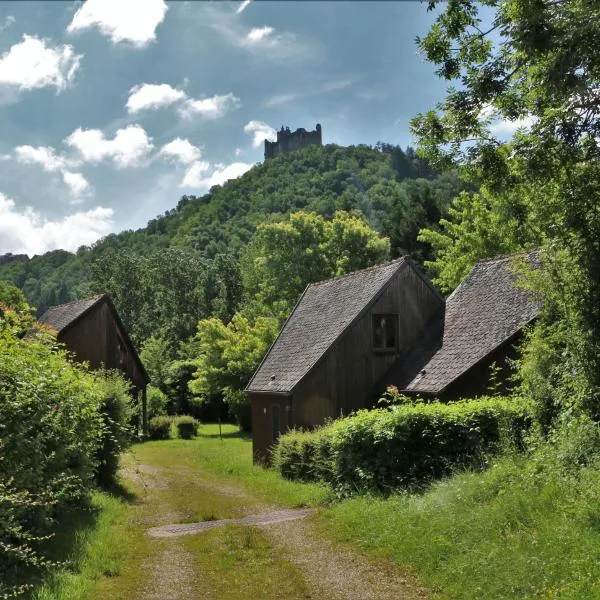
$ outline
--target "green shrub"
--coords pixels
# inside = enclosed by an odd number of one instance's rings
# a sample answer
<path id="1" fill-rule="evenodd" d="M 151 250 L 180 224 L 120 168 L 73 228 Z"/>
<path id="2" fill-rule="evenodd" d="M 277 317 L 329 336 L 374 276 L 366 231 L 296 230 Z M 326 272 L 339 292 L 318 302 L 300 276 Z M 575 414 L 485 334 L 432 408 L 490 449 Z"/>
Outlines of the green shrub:
<path id="1" fill-rule="evenodd" d="M 177 432 L 177 436 L 182 439 L 191 439 L 197 435 L 200 423 L 194 418 L 190 416 L 178 416 L 173 421 Z"/>
<path id="2" fill-rule="evenodd" d="M 151 385 L 147 386 L 147 403 L 148 419 L 151 419 L 157 416 L 164 416 L 167 412 L 167 407 L 169 400 L 165 393 L 158 388 Z"/>
<path id="3" fill-rule="evenodd" d="M 158 416 L 151 419 L 148 423 L 148 434 L 151 440 L 160 440 L 169 439 L 170 435 L 172 420 L 170 417 L 164 416 Z"/>
<path id="4" fill-rule="evenodd" d="M 9 582 L 17 580 L 19 569 L 25 567 L 44 567 L 48 562 L 38 553 L 38 544 L 44 536 L 52 534 L 53 519 L 65 506 L 83 502 L 93 484 L 99 465 L 99 450 L 105 429 L 101 412 L 102 394 L 97 379 L 82 368 L 70 363 L 68 355 L 56 347 L 56 341 L 49 336 L 21 340 L 15 316 L 4 310 L 0 316 L 0 549 L 0 596 L 10 593 L 12 588 Z"/>
<path id="5" fill-rule="evenodd" d="M 486 454 L 499 450 L 503 443 L 522 444 L 522 434 L 531 424 L 530 412 L 521 400 L 500 398 L 483 398 L 449 404 L 438 403 L 393 406 L 388 409 L 362 410 L 351 416 L 334 422 L 312 432 L 291 432 L 283 436 L 273 454 L 273 462 L 282 474 L 288 478 L 304 480 L 325 480 L 342 492 L 367 491 L 384 491 L 430 480 L 447 474 L 457 467 L 478 467 L 484 464 Z"/>
<path id="6" fill-rule="evenodd" d="M 102 396 L 100 408 L 104 422 L 104 431 L 98 456 L 99 460 L 97 479 L 102 486 L 110 486 L 114 484 L 119 462 L 119 455 L 130 443 L 133 432 L 130 425 L 135 412 L 134 405 L 131 395 L 131 386 L 118 371 L 103 371 L 96 375 L 97 384 Z"/>

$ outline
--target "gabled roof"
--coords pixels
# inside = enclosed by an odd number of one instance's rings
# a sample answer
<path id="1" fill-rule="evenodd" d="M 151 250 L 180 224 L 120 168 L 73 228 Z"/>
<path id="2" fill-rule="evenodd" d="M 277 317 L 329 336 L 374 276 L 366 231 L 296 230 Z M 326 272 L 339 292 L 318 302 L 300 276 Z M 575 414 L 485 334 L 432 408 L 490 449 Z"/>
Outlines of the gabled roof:
<path id="1" fill-rule="evenodd" d="M 287 321 L 246 388 L 247 392 L 256 392 L 289 394 L 304 377 L 309 373 L 319 360 L 361 314 L 374 302 L 397 271 L 407 262 L 402 258 L 336 278 L 308 285 Z"/>
<path id="2" fill-rule="evenodd" d="M 38 319 L 38 321 L 53 328 L 59 334 L 70 328 L 95 307 L 102 302 L 106 302 L 110 309 L 115 321 L 129 348 L 146 382 L 149 382 L 149 377 L 146 371 L 134 345 L 130 338 L 126 329 L 112 301 L 108 295 L 104 294 L 99 294 L 86 299 L 77 300 L 50 308 Z"/>
<path id="3" fill-rule="evenodd" d="M 91 309 L 103 299 L 104 295 L 98 295 L 85 299 L 77 300 L 50 308 L 39 318 L 39 322 L 47 325 L 53 328 L 58 333 L 60 333 L 71 325 L 84 314 Z"/>
<path id="4" fill-rule="evenodd" d="M 447 299 L 441 347 L 431 356 L 427 357 L 425 364 L 413 363 L 414 368 L 406 384 L 402 386 L 406 392 L 433 394 L 440 394 L 454 381 L 503 344 L 508 341 L 539 314 L 540 306 L 528 291 L 518 286 L 512 267 L 514 257 L 510 256 L 478 262 L 466 278 Z M 534 267 L 538 261 L 538 250 L 521 256 Z"/>

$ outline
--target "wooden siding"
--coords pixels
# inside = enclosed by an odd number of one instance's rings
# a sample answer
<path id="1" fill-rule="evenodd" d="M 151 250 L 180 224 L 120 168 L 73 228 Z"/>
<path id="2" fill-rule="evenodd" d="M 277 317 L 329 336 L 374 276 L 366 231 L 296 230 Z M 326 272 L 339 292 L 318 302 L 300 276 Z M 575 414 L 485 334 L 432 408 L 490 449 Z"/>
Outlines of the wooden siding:
<path id="1" fill-rule="evenodd" d="M 255 463 L 264 464 L 269 463 L 269 450 L 273 445 L 273 406 L 279 406 L 279 427 L 281 433 L 285 433 L 291 426 L 291 398 L 283 395 L 274 395 L 250 394 L 252 410 L 253 444 L 253 459 Z"/>
<path id="2" fill-rule="evenodd" d="M 91 368 L 98 369 L 103 366 L 109 369 L 120 369 L 133 384 L 135 393 L 142 392 L 145 388 L 145 378 L 127 343 L 126 338 L 115 319 L 107 302 L 103 301 L 99 303 L 59 335 L 59 339 L 75 356 L 80 361 L 89 363 Z M 119 339 L 124 352 L 121 352 L 119 345 Z"/>
<path id="3" fill-rule="evenodd" d="M 393 278 L 376 301 L 342 337 L 338 342 L 293 392 L 292 417 L 291 421 L 294 426 L 309 427 L 320 425 L 328 418 L 335 418 L 361 408 L 371 406 L 376 399 L 375 394 L 382 384 L 382 379 L 392 366 L 407 352 L 425 329 L 431 316 L 443 306 L 443 300 L 421 276 L 407 263 Z M 374 314 L 398 314 L 398 348 L 393 352 L 373 350 L 373 336 L 372 323 Z"/>

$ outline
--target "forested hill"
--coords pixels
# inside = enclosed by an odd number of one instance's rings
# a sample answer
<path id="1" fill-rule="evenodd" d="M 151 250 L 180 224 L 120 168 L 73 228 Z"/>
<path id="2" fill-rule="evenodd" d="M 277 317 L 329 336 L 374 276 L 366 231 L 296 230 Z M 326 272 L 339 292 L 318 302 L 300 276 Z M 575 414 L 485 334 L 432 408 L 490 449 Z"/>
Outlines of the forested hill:
<path id="1" fill-rule="evenodd" d="M 126 259 L 121 271 L 136 267 L 136 258 L 155 258 L 154 273 L 170 270 L 161 260 L 179 261 L 194 260 L 209 265 L 215 257 L 220 257 L 219 272 L 225 263 L 234 269 L 242 250 L 250 239 L 258 224 L 279 218 L 292 211 L 307 210 L 329 217 L 337 210 L 361 211 L 373 228 L 390 239 L 393 256 L 408 252 L 420 262 L 428 250 L 415 241 L 420 228 L 437 222 L 461 184 L 452 174 L 437 175 L 410 148 L 405 151 L 385 143 L 374 146 L 311 146 L 286 156 L 273 159 L 257 165 L 240 178 L 215 187 L 202 197 L 183 196 L 175 208 L 152 220 L 143 229 L 112 234 L 89 247 L 82 247 L 74 254 L 59 250 L 35 257 L 28 262 L 18 261 L 0 265 L 0 278 L 12 282 L 23 290 L 29 302 L 39 310 L 86 295 L 94 291 L 110 291 L 119 262 Z M 163 282 L 166 291 L 168 285 L 177 286 L 181 281 Z"/>

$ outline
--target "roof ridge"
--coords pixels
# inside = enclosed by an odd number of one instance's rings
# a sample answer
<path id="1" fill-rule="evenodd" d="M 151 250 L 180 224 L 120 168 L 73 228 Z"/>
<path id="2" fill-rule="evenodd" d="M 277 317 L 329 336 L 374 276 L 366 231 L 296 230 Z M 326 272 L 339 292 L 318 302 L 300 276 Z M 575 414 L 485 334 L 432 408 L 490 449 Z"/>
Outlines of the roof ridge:
<path id="1" fill-rule="evenodd" d="M 506 260 L 519 256 L 524 256 L 535 253 L 541 251 L 542 247 L 537 247 L 529 250 L 525 250 L 517 251 L 510 253 L 491 258 L 483 259 L 479 259 L 475 264 L 476 267 L 479 264 L 484 264 Z"/>
<path id="2" fill-rule="evenodd" d="M 68 306 L 71 305 L 82 302 L 88 302 L 92 300 L 98 300 L 102 298 L 106 294 L 97 294 L 84 298 L 76 299 L 68 302 L 53 306 L 49 307 L 47 311 Z"/>
<path id="3" fill-rule="evenodd" d="M 371 271 L 389 266 L 395 263 L 402 264 L 406 259 L 406 255 L 398 258 L 387 261 L 361 269 L 357 270 L 337 276 L 309 283 L 307 287 L 312 287 L 317 286 L 331 282 L 336 281 L 361 274 Z"/>

